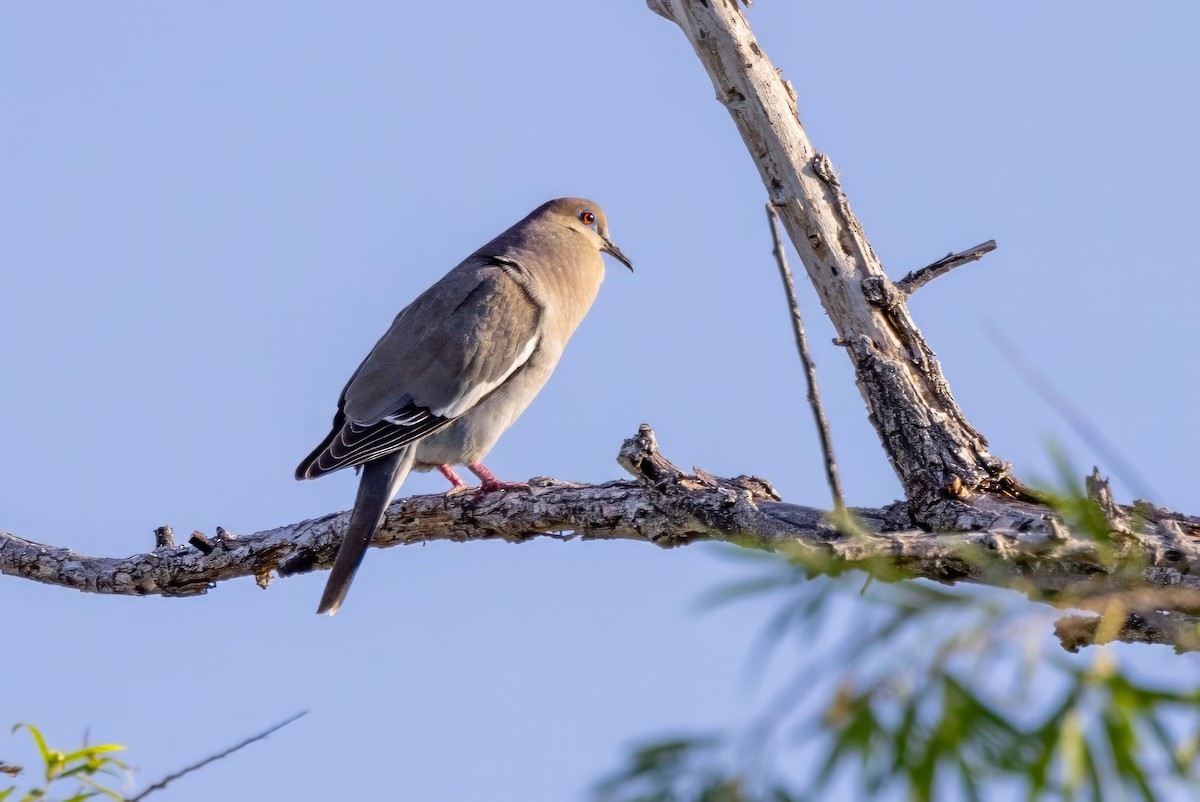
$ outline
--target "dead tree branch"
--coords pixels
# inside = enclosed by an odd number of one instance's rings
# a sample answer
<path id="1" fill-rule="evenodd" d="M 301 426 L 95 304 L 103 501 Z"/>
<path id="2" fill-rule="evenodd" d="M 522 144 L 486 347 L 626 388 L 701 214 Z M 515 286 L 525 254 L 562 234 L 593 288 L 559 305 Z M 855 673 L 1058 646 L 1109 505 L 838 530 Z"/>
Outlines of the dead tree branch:
<path id="1" fill-rule="evenodd" d="M 1193 604 L 1146 594 L 1147 588 L 1179 587 L 1191 600 L 1198 591 L 1188 556 L 1196 548 L 1197 520 L 1138 502 L 1133 509 L 1116 505 L 1095 476 L 1089 487 L 1111 530 L 1112 540 L 1080 539 L 1010 474 L 1010 466 L 989 454 L 984 436 L 969 423 L 953 397 L 934 354 L 907 310 L 908 294 L 926 282 L 995 248 L 993 241 L 945 258 L 892 284 L 850 206 L 831 159 L 815 150 L 798 118 L 797 93 L 772 64 L 751 31 L 745 13 L 737 3 L 702 0 L 646 0 L 649 8 L 679 26 L 710 76 L 717 98 L 731 115 L 823 305 L 855 367 L 857 382 L 880 441 L 904 488 L 907 502 L 886 509 L 902 509 L 912 524 L 938 534 L 908 536 L 880 531 L 852 541 L 858 548 L 880 536 L 898 538 L 886 552 L 897 569 L 915 575 L 1021 587 L 1033 597 L 1070 605 L 1072 598 L 1104 605 L 1103 623 L 1077 623 L 1059 632 L 1068 647 L 1084 638 L 1171 642 L 1188 649 L 1180 634 L 1194 622 Z M 954 547 L 938 553 L 935 564 L 948 574 L 938 577 L 929 564 L 908 560 L 914 547 L 928 557 L 931 544 Z M 993 552 L 986 560 L 958 550 L 962 547 Z M 840 560 L 848 555 L 831 545 Z"/>
<path id="2" fill-rule="evenodd" d="M 827 574 L 858 568 L 886 581 L 920 577 L 950 584 L 962 581 L 1016 589 L 1034 599 L 1065 607 L 1097 609 L 1117 598 L 1132 615 L 1166 611 L 1182 615 L 1200 614 L 1200 520 L 1146 505 L 1113 508 L 1113 540 L 1101 542 L 1071 532 L 1051 510 L 1031 503 L 989 498 L 943 506 L 940 532 L 914 527 L 911 507 L 902 501 L 883 508 L 851 508 L 857 531 L 842 533 L 825 510 L 781 502 L 768 482 L 748 475 L 730 479 L 682 471 L 661 454 L 651 428 L 644 426 L 622 446 L 618 460 L 635 479 L 584 486 L 550 479 L 531 480 L 529 489 L 475 498 L 469 491 L 397 500 L 389 509 L 372 545 L 386 547 L 439 540 L 464 541 L 498 539 L 516 543 L 538 537 L 637 540 L 668 548 L 706 540 L 783 552 Z M 0 531 L 0 573 L 95 594 L 191 596 L 203 594 L 220 581 L 252 576 L 265 588 L 273 574 L 284 576 L 330 567 L 345 529 L 349 513 L 339 513 L 251 535 L 219 538 L 211 554 L 182 544 L 124 558 L 98 558 L 39 544 Z"/>
<path id="3" fill-rule="evenodd" d="M 934 353 L 909 314 L 906 295 L 889 280 L 850 205 L 831 160 L 814 148 L 798 118 L 795 89 L 784 81 L 755 38 L 739 5 L 701 0 L 649 0 L 651 9 L 677 23 L 708 72 L 718 99 L 730 113 L 760 174 L 773 208 L 777 211 L 841 342 L 846 344 L 872 423 L 918 517 L 948 498 L 963 498 L 975 492 L 1021 495 L 1021 486 L 1011 477 L 1008 465 L 988 453 L 986 440 L 967 420 L 952 395 Z"/>
<path id="4" fill-rule="evenodd" d="M 845 509 L 845 503 L 832 443 L 829 424 L 820 399 L 815 366 L 809 351 L 796 289 L 779 231 L 778 218 L 769 202 L 765 207 L 773 242 L 773 250 L 785 288 L 797 347 L 806 379 L 807 397 L 815 422 L 823 455 L 827 481 L 830 488 L 834 509 L 840 511 Z"/>
<path id="5" fill-rule="evenodd" d="M 918 270 L 911 272 L 895 283 L 896 287 L 906 295 L 910 295 L 934 279 L 947 273 L 954 268 L 979 260 L 985 255 L 995 250 L 997 246 L 995 240 L 990 240 L 974 247 L 957 253 L 951 253 L 939 260 Z"/>

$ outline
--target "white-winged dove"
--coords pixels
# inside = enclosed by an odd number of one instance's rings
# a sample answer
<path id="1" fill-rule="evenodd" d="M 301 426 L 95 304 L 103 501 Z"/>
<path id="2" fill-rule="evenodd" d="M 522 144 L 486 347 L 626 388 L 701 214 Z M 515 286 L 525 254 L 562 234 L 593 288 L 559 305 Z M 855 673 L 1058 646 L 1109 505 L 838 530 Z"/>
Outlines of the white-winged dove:
<path id="1" fill-rule="evenodd" d="M 606 217 L 597 205 L 580 197 L 548 201 L 462 262 L 402 310 L 348 382 L 341 395 L 330 434 L 296 469 L 297 479 L 313 478 L 349 466 L 362 466 L 362 475 L 352 515 L 317 611 L 336 613 L 391 499 L 411 470 L 424 471 L 437 467 L 457 487 L 464 484 L 450 466 L 465 465 L 481 480 L 481 493 L 516 487 L 499 481 L 480 461 L 526 408 L 550 376 L 568 340 L 592 304 L 604 275 L 602 252 L 610 254 L 632 269 L 631 263 L 609 239 Z"/>

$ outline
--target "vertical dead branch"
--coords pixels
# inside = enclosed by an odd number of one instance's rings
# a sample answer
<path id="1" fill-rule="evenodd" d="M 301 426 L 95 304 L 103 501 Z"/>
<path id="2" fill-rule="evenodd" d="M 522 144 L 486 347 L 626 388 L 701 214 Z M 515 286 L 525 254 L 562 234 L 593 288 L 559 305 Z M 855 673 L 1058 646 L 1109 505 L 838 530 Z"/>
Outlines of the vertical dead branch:
<path id="1" fill-rule="evenodd" d="M 968 422 L 953 397 L 934 354 L 909 315 L 905 296 L 887 277 L 850 206 L 831 161 L 813 148 L 798 118 L 795 91 L 780 76 L 752 34 L 742 9 L 735 3 L 682 0 L 649 0 L 650 8 L 678 23 L 708 72 L 719 100 L 726 106 L 758 168 L 773 207 L 777 211 L 842 342 L 846 345 L 872 422 L 910 501 L 919 509 L 949 497 L 964 497 L 973 491 L 1008 490 L 1013 486 L 1008 465 L 988 454 L 986 441 Z"/>
<path id="2" fill-rule="evenodd" d="M 835 514 L 845 512 L 845 504 L 831 439 L 829 425 L 820 400 L 815 366 L 809 352 L 798 299 L 792 274 L 787 262 L 785 250 L 779 231 L 778 218 L 771 204 L 767 203 L 765 208 L 773 240 L 773 252 L 778 264 L 788 300 L 797 347 L 805 374 L 808 392 L 807 396 L 821 443 L 827 479 L 831 492 Z"/>

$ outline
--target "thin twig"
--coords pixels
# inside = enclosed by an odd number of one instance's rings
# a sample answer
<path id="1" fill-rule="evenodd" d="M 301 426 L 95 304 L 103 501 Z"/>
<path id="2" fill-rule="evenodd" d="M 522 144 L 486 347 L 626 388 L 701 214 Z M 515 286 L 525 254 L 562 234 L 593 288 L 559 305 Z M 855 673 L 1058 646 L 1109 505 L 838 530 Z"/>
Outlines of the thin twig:
<path id="1" fill-rule="evenodd" d="M 918 270 L 911 272 L 898 281 L 895 286 L 907 295 L 910 295 L 925 284 L 959 266 L 978 260 L 997 247 L 995 240 L 990 240 L 958 253 L 951 253 L 939 260 Z"/>
<path id="2" fill-rule="evenodd" d="M 808 400 L 812 410 L 824 457 L 827 478 L 831 491 L 835 514 L 845 511 L 845 504 L 832 445 L 829 426 L 820 401 L 815 367 L 809 352 L 792 274 L 788 265 L 780 233 L 778 217 L 772 204 L 767 202 L 766 211 L 774 243 L 773 252 L 777 261 L 787 296 L 798 350 L 804 369 L 808 390 Z"/>
<path id="3" fill-rule="evenodd" d="M 219 753 L 210 756 L 201 761 L 172 774 L 153 784 L 137 795 L 128 799 L 127 802 L 138 802 L 151 793 L 164 788 L 170 783 L 215 761 L 223 758 L 257 741 L 261 740 L 305 715 L 309 711 L 302 711 L 264 731 L 245 740 Z"/>

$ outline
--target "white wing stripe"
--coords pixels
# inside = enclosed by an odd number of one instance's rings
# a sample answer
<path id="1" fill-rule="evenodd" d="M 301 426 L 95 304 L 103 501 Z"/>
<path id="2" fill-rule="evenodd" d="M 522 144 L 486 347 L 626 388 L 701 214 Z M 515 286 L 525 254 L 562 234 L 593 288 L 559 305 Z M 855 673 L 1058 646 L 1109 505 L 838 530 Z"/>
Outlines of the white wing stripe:
<path id="1" fill-rule="evenodd" d="M 502 384 L 531 357 L 538 343 L 539 338 L 536 334 L 528 340 L 509 368 L 496 381 L 479 383 L 464 388 L 462 392 L 441 408 L 429 410 L 436 416 L 446 418 L 457 418 L 473 407 L 483 398 Z"/>

